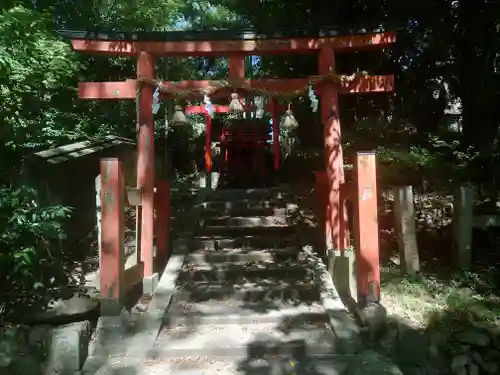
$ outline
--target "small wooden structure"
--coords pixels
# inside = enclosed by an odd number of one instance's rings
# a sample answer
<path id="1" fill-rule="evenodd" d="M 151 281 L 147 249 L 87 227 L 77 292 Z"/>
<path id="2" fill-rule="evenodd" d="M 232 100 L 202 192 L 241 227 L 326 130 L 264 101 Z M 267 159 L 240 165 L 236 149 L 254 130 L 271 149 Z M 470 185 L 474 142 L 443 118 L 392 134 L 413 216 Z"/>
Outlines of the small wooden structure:
<path id="1" fill-rule="evenodd" d="M 38 190 L 41 194 L 41 198 L 48 204 L 61 204 L 72 208 L 73 212 L 67 225 L 68 240 L 66 245 L 74 251 L 81 251 L 83 256 L 88 250 L 89 244 L 95 242 L 96 213 L 94 180 L 100 173 L 100 159 L 107 157 L 118 157 L 123 161 L 126 176 L 134 176 L 136 172 L 136 143 L 132 140 L 114 136 L 104 136 L 92 140 L 88 140 L 66 144 L 37 152 L 31 155 L 27 160 L 27 177 L 30 181 L 38 184 Z"/>
<path id="2" fill-rule="evenodd" d="M 265 156 L 270 138 L 268 130 L 268 125 L 265 120 L 255 119 L 236 119 L 230 121 L 227 127 L 222 128 L 219 140 L 220 147 L 223 158 L 222 169 L 225 175 L 241 180 L 249 179 L 258 179 L 263 186 L 265 182 L 266 171 Z"/>
<path id="3" fill-rule="evenodd" d="M 278 116 L 280 109 L 278 101 L 280 94 L 306 96 L 311 85 L 320 98 L 321 116 L 324 128 L 325 167 L 324 177 L 325 194 L 322 200 L 327 208 L 324 214 L 326 237 L 332 249 L 342 249 L 341 234 L 341 186 L 344 184 L 338 95 L 393 91 L 394 79 L 393 75 L 375 76 L 355 73 L 349 76 L 336 74 L 336 54 L 387 47 L 395 42 L 395 33 L 390 32 L 341 35 L 333 29 L 313 33 L 301 30 L 295 33 L 278 32 L 274 35 L 259 35 L 253 30 L 238 32 L 231 31 L 157 32 L 113 33 L 66 30 L 58 33 L 70 39 L 74 51 L 111 56 L 135 57 L 137 61 L 137 78 L 118 82 L 81 82 L 78 87 L 80 99 L 138 100 L 138 153 L 137 186 L 141 191 L 142 214 L 141 233 L 141 247 L 145 278 L 152 275 L 154 224 L 154 147 L 153 94 L 158 88 L 161 99 L 199 99 L 209 94 L 212 100 L 237 93 L 242 98 L 266 95 L 270 100 L 265 107 L 273 116 L 274 168 L 279 169 Z M 376 198 L 375 158 L 372 154 L 357 156 L 358 171 L 354 199 L 358 214 L 356 258 L 358 267 L 359 300 L 362 304 L 369 299 L 378 300 L 380 287 Z M 161 82 L 155 78 L 155 58 L 162 56 L 228 56 L 228 81 L 197 81 Z M 318 57 L 318 75 L 304 78 L 247 80 L 245 74 L 245 56 L 298 53 L 307 54 L 315 53 Z M 118 262 L 121 258 L 120 227 L 117 221 L 124 198 L 119 165 L 103 161 L 103 209 L 110 211 L 103 218 L 103 254 Z M 207 173 L 212 171 L 211 141 L 211 114 L 205 105 L 185 108 L 187 113 L 205 113 L 207 122 L 205 160 Z M 100 287 L 103 298 L 118 298 L 122 293 L 116 286 L 121 285 L 121 274 L 102 275 L 109 270 L 102 268 L 101 278 L 107 278 Z M 228 106 L 213 106 L 213 113 L 229 111 Z M 108 202 L 107 194 L 112 197 Z"/>

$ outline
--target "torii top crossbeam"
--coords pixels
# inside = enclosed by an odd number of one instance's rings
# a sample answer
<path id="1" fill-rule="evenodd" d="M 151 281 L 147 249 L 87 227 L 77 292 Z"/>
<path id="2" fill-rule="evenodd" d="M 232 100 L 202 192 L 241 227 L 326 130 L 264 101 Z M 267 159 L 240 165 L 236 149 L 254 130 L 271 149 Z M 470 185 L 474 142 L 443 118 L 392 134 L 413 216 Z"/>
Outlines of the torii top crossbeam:
<path id="1" fill-rule="evenodd" d="M 72 40 L 72 45 L 75 51 L 90 53 L 98 53 L 117 56 L 134 56 L 140 51 L 146 51 L 158 56 L 206 56 L 261 55 L 291 53 L 307 53 L 318 52 L 323 46 L 328 45 L 339 51 L 370 49 L 375 49 L 385 47 L 395 42 L 396 37 L 394 32 L 381 32 L 351 31 L 346 34 L 332 29 L 311 32 L 302 30 L 288 31 L 276 31 L 271 34 L 260 34 L 253 30 L 236 31 L 226 30 L 217 30 L 154 32 L 102 32 L 78 30 L 58 30 L 56 34 Z"/>

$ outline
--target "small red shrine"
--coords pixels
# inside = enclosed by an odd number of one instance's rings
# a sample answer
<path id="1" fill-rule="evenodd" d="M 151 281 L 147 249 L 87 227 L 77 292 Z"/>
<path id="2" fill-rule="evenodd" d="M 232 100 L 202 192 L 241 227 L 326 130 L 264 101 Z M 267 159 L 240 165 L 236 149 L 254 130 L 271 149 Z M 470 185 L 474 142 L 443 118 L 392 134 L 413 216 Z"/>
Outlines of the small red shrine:
<path id="1" fill-rule="evenodd" d="M 395 33 L 389 32 L 334 36 L 332 31 L 324 32 L 325 36 L 301 34 L 287 36 L 279 35 L 258 36 L 253 32 L 243 32 L 239 35 L 225 31 L 108 33 L 64 30 L 58 34 L 70 39 L 74 51 L 110 56 L 135 57 L 137 61 L 137 77 L 119 82 L 82 82 L 78 84 L 79 97 L 83 99 L 118 100 L 138 100 L 138 164 L 137 187 L 140 191 L 142 214 L 140 241 L 142 266 L 133 276 L 124 275 L 122 248 L 119 240 L 124 224 L 117 218 L 126 198 L 119 186 L 123 183 L 119 165 L 105 160 L 102 165 L 103 178 L 102 233 L 101 295 L 105 298 L 115 300 L 120 299 L 128 285 L 141 277 L 151 277 L 153 273 L 154 212 L 155 204 L 153 94 L 158 89 L 161 99 L 194 101 L 209 97 L 211 101 L 223 98 L 239 101 L 243 111 L 255 109 L 239 100 L 261 95 L 269 100 L 263 108 L 272 115 L 274 164 L 276 170 L 280 165 L 278 116 L 284 112 L 278 100 L 284 96 L 288 98 L 307 95 L 311 85 L 319 100 L 324 131 L 325 171 L 318 173 L 317 190 L 320 198 L 327 248 L 343 251 L 347 245 L 347 221 L 344 200 L 349 199 L 355 203 L 357 285 L 360 303 L 372 299 L 378 300 L 380 288 L 375 159 L 374 152 L 357 154 L 355 160 L 355 181 L 352 185 L 345 183 L 344 176 L 338 101 L 338 94 L 358 94 L 393 91 L 394 79 L 393 75 L 371 76 L 366 74 L 336 75 L 335 58 L 338 54 L 386 47 L 395 42 Z M 227 56 L 229 65 L 227 81 L 196 81 L 162 82 L 155 78 L 155 56 Z M 247 80 L 245 76 L 245 56 L 308 54 L 318 55 L 318 75 L 304 78 Z M 269 138 L 259 135 L 234 134 L 225 129 L 219 140 L 227 163 L 236 161 L 237 150 L 247 147 L 258 149 Z M 212 171 L 211 126 L 212 114 L 230 112 L 231 106 L 211 105 L 210 110 L 206 105 L 190 105 L 184 108 L 184 113 L 204 113 L 206 120 L 205 164 L 207 172 Z M 162 206 L 156 239 L 160 252 L 166 252 L 168 202 L 160 200 L 156 202 Z M 157 184 L 158 190 L 168 191 L 164 184 Z"/>

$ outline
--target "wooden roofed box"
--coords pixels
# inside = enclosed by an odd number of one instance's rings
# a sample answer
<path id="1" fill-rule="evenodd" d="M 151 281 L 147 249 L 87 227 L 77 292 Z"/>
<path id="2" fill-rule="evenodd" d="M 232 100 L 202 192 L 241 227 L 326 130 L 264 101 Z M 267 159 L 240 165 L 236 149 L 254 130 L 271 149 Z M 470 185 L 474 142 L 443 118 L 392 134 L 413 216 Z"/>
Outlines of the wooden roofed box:
<path id="1" fill-rule="evenodd" d="M 89 243 L 97 239 L 94 232 L 97 224 L 96 219 L 96 179 L 100 173 L 100 158 L 119 158 L 122 162 L 126 185 L 136 186 L 136 176 L 137 154 L 135 141 L 129 139 L 113 136 L 106 136 L 91 140 L 86 140 L 42 150 L 30 155 L 26 159 L 26 169 L 23 178 L 36 188 L 45 204 L 52 205 L 60 204 L 72 208 L 72 214 L 66 225 L 68 233 L 67 246 L 73 251 L 80 247 L 82 251 L 88 251 Z"/>

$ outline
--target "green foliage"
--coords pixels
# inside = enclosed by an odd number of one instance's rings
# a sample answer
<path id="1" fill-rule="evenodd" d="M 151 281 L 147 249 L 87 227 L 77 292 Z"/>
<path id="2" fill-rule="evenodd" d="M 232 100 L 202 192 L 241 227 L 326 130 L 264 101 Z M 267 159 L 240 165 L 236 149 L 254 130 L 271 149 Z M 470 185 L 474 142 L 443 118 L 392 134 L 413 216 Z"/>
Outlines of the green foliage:
<path id="1" fill-rule="evenodd" d="M 32 148 L 80 136 L 77 131 L 79 120 L 73 111 L 73 104 L 66 99 L 75 95 L 73 84 L 78 67 L 75 57 L 66 43 L 55 39 L 52 35 L 50 18 L 43 17 L 37 12 L 21 7 L 15 7 L 0 14 L 0 65 L 0 83 L 2 124 L 0 136 L 4 145 L 11 149 Z"/>
<path id="2" fill-rule="evenodd" d="M 19 6 L 0 12 L 0 140 L 3 146 L 0 151 L 0 282 L 4 287 L 0 302 L 2 309 L 10 310 L 20 300 L 32 303 L 39 302 L 47 296 L 46 292 L 63 281 L 67 283 L 60 242 L 64 237 L 62 222 L 69 214 L 69 209 L 60 206 L 44 207 L 39 204 L 36 192 L 27 186 L 19 185 L 23 168 L 23 157 L 37 149 L 78 137 L 83 135 L 78 131 L 80 120 L 74 110 L 74 79 L 79 66 L 67 43 L 56 39 L 52 35 L 50 18 L 34 10 Z"/>
<path id="3" fill-rule="evenodd" d="M 6 288 L 2 291 L 7 292 L 0 299 L 0 311 L 9 312 L 14 306 L 20 302 L 32 304 L 43 301 L 49 288 L 60 285 L 61 281 L 67 283 L 64 266 L 64 254 L 60 246 L 65 236 L 61 226 L 61 220 L 67 217 L 69 213 L 69 209 L 60 206 L 48 207 L 40 207 L 37 203 L 36 193 L 31 189 L 24 187 L 15 189 L 3 187 L 0 191 L 0 282 Z"/>
<path id="4" fill-rule="evenodd" d="M 425 185 L 437 190 L 448 189 L 459 181 L 474 181 L 477 176 L 471 173 L 472 165 L 478 155 L 470 146 L 464 149 L 460 140 L 460 134 L 447 131 L 421 136 L 410 126 L 391 123 L 382 119 L 378 120 L 371 120 L 367 119 L 353 124 L 344 135 L 346 156 L 357 150 L 376 150 L 379 164 L 379 175 L 380 183 L 384 186 L 389 186 L 405 184 L 412 184 L 423 187 Z"/>
<path id="5" fill-rule="evenodd" d="M 415 145 L 407 145 L 400 148 L 389 147 L 390 145 L 381 146 L 377 149 L 380 162 L 383 168 L 383 173 L 382 177 L 385 184 L 425 183 L 429 184 L 435 189 L 439 190 L 444 189 L 448 189 L 460 182 L 469 181 L 474 179 L 470 172 L 470 164 L 476 156 L 470 147 L 467 151 L 460 151 L 460 142 L 453 140 L 448 142 L 437 136 L 429 136 L 428 139 Z"/>

